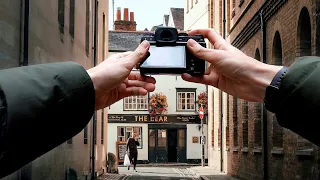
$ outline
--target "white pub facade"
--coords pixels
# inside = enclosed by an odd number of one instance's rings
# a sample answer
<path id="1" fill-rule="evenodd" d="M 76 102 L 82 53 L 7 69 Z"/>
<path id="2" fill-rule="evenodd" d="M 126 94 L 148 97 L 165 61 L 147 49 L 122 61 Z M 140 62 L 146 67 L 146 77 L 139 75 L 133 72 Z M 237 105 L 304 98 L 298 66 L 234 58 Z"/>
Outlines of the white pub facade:
<path id="1" fill-rule="evenodd" d="M 108 114 L 108 152 L 114 153 L 120 162 L 122 162 L 125 150 L 125 144 L 128 138 L 132 136 L 134 132 L 138 135 L 140 144 L 138 148 L 138 159 L 139 163 L 164 163 L 168 162 L 187 163 L 201 163 L 201 131 L 200 120 L 198 112 L 197 96 L 201 93 L 206 91 L 206 86 L 201 84 L 191 83 L 182 80 L 180 76 L 172 76 L 156 75 L 155 78 L 157 82 L 155 92 L 142 96 L 129 97 L 119 101 L 109 107 Z M 129 51 L 133 51 L 138 45 L 142 35 L 149 32 L 139 32 L 109 31 L 109 57 L 113 54 Z M 148 110 L 149 106 L 150 97 L 154 93 L 161 93 L 166 96 L 168 106 L 167 113 L 155 117 L 150 115 Z M 204 127 L 205 159 L 207 159 L 207 124 L 204 119 Z M 122 41 L 125 37 L 126 41 Z"/>

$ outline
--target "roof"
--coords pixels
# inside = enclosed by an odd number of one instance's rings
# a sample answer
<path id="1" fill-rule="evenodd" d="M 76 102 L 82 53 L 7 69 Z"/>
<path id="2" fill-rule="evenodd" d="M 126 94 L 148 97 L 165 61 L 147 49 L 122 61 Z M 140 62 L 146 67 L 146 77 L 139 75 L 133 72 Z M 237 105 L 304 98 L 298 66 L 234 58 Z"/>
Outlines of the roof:
<path id="1" fill-rule="evenodd" d="M 175 26 L 175 28 L 182 30 L 184 29 L 184 8 L 170 8 L 170 9 L 172 16 L 173 21 Z"/>
<path id="2" fill-rule="evenodd" d="M 143 35 L 152 33 L 154 32 L 146 31 L 117 31 L 111 30 L 113 31 L 109 31 L 109 52 L 118 52 L 133 51 L 137 48 L 140 43 L 141 38 Z"/>

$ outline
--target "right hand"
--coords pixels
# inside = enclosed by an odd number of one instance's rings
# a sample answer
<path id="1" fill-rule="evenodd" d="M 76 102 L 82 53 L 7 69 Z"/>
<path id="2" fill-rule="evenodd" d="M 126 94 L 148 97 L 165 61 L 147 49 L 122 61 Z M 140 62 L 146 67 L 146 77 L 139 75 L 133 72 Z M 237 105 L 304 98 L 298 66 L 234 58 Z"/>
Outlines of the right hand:
<path id="1" fill-rule="evenodd" d="M 265 90 L 282 66 L 276 66 L 265 64 L 246 55 L 223 39 L 217 32 L 211 29 L 201 29 L 188 32 L 189 36 L 197 34 L 200 34 L 207 38 L 214 47 L 214 49 L 208 49 L 201 46 L 195 41 L 191 39 L 188 41 L 187 45 L 190 51 L 197 57 L 211 63 L 210 67 L 206 70 L 205 75 L 201 77 L 195 77 L 188 74 L 183 74 L 182 77 L 185 81 L 200 83 L 213 86 L 229 94 L 249 101 L 258 102 L 263 102 L 265 94 Z"/>

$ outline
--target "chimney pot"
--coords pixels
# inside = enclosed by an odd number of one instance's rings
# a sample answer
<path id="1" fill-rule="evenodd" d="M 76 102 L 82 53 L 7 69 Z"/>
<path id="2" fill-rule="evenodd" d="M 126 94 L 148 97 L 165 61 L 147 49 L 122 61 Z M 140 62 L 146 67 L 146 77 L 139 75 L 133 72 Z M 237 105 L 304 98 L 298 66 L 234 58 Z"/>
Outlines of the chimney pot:
<path id="1" fill-rule="evenodd" d="M 123 20 L 126 21 L 130 20 L 129 19 L 128 15 L 129 17 L 129 12 L 128 8 L 124 8 L 124 16 L 123 14 L 124 18 Z"/>
<path id="2" fill-rule="evenodd" d="M 116 21 L 120 21 L 121 19 L 121 9 L 119 6 L 117 9 Z"/>
<path id="3" fill-rule="evenodd" d="M 130 12 L 130 21 L 132 21 L 133 23 L 134 19 L 134 12 Z"/>

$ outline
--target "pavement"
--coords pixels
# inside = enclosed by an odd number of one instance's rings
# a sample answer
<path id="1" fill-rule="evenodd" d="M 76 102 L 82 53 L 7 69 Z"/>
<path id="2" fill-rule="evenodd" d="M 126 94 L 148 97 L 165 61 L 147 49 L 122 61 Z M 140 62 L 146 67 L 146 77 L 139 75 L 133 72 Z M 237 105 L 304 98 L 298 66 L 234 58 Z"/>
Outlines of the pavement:
<path id="1" fill-rule="evenodd" d="M 215 171 L 211 168 L 207 167 L 195 166 L 189 167 L 191 166 L 168 166 L 167 164 L 164 166 L 155 166 L 143 167 L 139 164 L 137 167 L 137 172 L 133 171 L 132 166 L 129 171 L 126 167 L 119 167 L 119 174 L 106 174 L 98 178 L 98 180 L 155 180 L 238 180 L 234 178 L 222 173 Z"/>
<path id="2" fill-rule="evenodd" d="M 207 166 L 204 167 L 200 166 L 195 166 L 197 167 L 192 167 L 188 168 L 190 172 L 194 173 L 196 176 L 202 180 L 237 180 L 237 179 L 227 175 L 224 173 L 219 172 L 215 170 L 214 169 Z"/>

